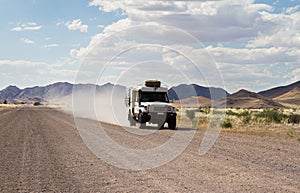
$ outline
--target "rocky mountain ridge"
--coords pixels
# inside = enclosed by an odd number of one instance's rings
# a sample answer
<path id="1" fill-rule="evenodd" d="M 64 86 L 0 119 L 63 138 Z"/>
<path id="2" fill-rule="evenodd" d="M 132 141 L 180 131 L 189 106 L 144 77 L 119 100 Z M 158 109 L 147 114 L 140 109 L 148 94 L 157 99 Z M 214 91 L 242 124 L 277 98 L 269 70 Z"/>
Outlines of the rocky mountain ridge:
<path id="1" fill-rule="evenodd" d="M 183 84 L 172 87 L 168 91 L 170 100 L 175 101 L 184 101 L 186 105 L 194 97 L 199 97 L 200 105 L 207 106 L 211 103 L 207 101 L 214 101 L 217 106 L 223 107 L 223 106 L 235 108 L 278 108 L 295 106 L 300 106 L 300 81 L 299 81 L 289 85 L 278 87 L 256 93 L 242 89 L 235 93 L 229 94 L 225 89 L 212 87 L 206 87 L 195 84 L 189 84 L 191 85 Z M 45 86 L 36 86 L 22 89 L 11 85 L 0 91 L 0 104 L 4 101 L 11 103 L 31 103 L 38 102 L 47 103 L 53 99 L 57 99 L 72 95 L 73 89 L 75 90 L 84 92 L 86 90 L 95 90 L 95 92 L 102 92 L 108 90 L 115 89 L 124 91 L 126 87 L 109 83 L 103 85 L 85 84 L 73 84 L 66 82 L 59 82 Z"/>

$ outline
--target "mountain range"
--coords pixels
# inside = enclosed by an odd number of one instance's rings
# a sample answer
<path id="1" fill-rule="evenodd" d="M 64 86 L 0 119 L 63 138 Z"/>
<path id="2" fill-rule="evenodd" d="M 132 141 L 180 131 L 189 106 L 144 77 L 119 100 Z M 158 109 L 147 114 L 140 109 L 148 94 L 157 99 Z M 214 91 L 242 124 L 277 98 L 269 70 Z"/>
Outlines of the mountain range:
<path id="1" fill-rule="evenodd" d="M 175 102 L 180 100 L 185 102 L 185 105 L 188 104 L 196 98 L 201 106 L 210 106 L 212 102 L 213 102 L 219 106 L 224 106 L 236 108 L 265 108 L 300 107 L 300 81 L 288 85 L 273 88 L 256 93 L 242 89 L 232 94 L 230 94 L 225 90 L 221 88 L 209 87 L 205 87 L 195 84 L 183 84 L 176 86 L 170 88 L 168 92 L 170 100 Z M 45 86 L 38 86 L 21 89 L 15 86 L 10 86 L 0 91 L 0 104 L 5 100 L 11 103 L 32 103 L 37 102 L 48 103 L 53 100 L 72 95 L 73 89 L 79 91 L 83 91 L 87 89 L 94 89 L 98 92 L 102 92 L 113 89 L 122 90 L 125 94 L 126 87 L 109 83 L 103 85 L 85 84 L 73 84 L 66 82 L 59 82 Z M 196 104 L 190 104 L 193 106 Z"/>
<path id="2" fill-rule="evenodd" d="M 188 85 L 184 84 L 183 84 L 173 87 L 170 88 L 168 93 L 171 100 L 176 100 L 189 98 L 195 96 L 201 96 L 210 99 L 215 100 L 219 100 L 226 97 L 229 93 L 225 90 L 221 88 L 210 87 L 206 87 L 200 86 L 196 84 L 192 84 Z"/>
<path id="3" fill-rule="evenodd" d="M 27 88 L 21 89 L 15 86 L 10 86 L 0 91 L 0 103 L 5 100 L 11 103 L 27 103 L 42 102 L 47 103 L 50 101 L 72 95 L 73 90 L 80 91 L 94 90 L 97 92 L 113 89 L 111 88 L 115 87 L 120 90 L 124 89 L 126 88 L 121 86 L 108 83 L 103 85 L 85 84 L 73 84 L 66 82 L 59 82 L 45 86 L 38 86 Z"/>
<path id="4" fill-rule="evenodd" d="M 226 103 L 226 107 L 239 108 L 285 108 L 283 107 L 292 108 L 300 108 L 300 81 L 288 85 L 276 87 L 263 91 L 256 93 L 242 89 L 237 92 L 227 96 L 226 100 L 220 100 L 216 102 L 220 107 Z"/>
<path id="5" fill-rule="evenodd" d="M 273 88 L 263 91 L 259 92 L 258 94 L 259 94 L 266 97 L 273 98 L 279 97 L 279 96 L 284 94 L 294 89 L 295 88 L 300 88 L 300 81 L 296 82 L 286 86 L 281 86 Z"/>
<path id="6" fill-rule="evenodd" d="M 227 96 L 226 100 L 223 99 L 216 101 L 217 106 L 225 106 L 231 108 L 248 108 L 246 109 L 252 108 L 256 109 L 265 108 L 281 108 L 285 107 L 285 106 L 275 101 L 271 98 L 266 97 L 261 95 L 260 94 L 245 90 L 246 89 L 242 89 L 237 92 Z"/>

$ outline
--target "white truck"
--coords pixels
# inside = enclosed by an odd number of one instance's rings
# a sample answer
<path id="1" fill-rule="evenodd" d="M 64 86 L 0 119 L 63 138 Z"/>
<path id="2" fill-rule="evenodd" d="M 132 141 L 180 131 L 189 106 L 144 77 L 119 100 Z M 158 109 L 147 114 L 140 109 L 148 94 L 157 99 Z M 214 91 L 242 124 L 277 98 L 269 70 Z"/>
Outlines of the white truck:
<path id="1" fill-rule="evenodd" d="M 166 86 L 162 86 L 160 81 L 154 80 L 147 80 L 144 85 L 136 86 L 129 90 L 128 95 L 126 102 L 128 107 L 128 119 L 130 123 L 130 126 L 134 126 L 139 123 L 140 128 L 144 128 L 147 123 L 153 124 L 157 124 L 159 128 L 165 127 L 163 126 L 167 122 L 169 130 L 170 129 L 176 130 L 176 117 L 177 115 L 176 110 L 169 101 L 168 94 L 168 89 Z"/>

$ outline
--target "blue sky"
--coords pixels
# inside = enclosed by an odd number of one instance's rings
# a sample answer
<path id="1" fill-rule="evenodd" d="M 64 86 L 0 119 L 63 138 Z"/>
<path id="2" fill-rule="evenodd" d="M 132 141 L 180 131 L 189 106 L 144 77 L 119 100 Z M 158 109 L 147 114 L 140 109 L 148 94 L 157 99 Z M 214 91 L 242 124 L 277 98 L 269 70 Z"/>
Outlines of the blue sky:
<path id="1" fill-rule="evenodd" d="M 4 48 L 1 55 L 1 59 L 17 60 L 21 59 L 37 61 L 55 62 L 62 57 L 68 57 L 70 49 L 82 46 L 86 46 L 89 42 L 92 36 L 102 32 L 102 28 L 96 27 L 99 25 L 107 26 L 123 17 L 122 15 L 115 12 L 109 13 L 101 13 L 97 7 L 91 7 L 87 5 L 89 1 L 83 0 L 78 0 L 74 1 L 70 0 L 50 0 L 5 0 L 0 8 L 1 14 L 0 23 L 4 27 L 1 31 L 1 41 Z M 66 26 L 60 25 L 59 27 L 58 23 L 64 21 L 64 22 L 76 20 L 76 19 L 80 19 L 84 24 L 88 25 L 88 31 L 83 33 L 77 30 L 73 31 L 68 30 Z M 17 32 L 12 30 L 13 28 L 30 22 L 32 22 L 43 27 L 39 30 L 32 30 Z M 51 44 L 60 44 L 54 49 L 44 48 L 45 45 L 49 45 Z M 32 45 L 29 43 L 23 43 L 21 39 L 27 39 L 33 41 Z"/>
<path id="2" fill-rule="evenodd" d="M 139 0 L 133 1 L 117 0 L 113 1 L 105 0 L 2 0 L 0 8 L 0 39 L 1 43 L 0 68 L 1 83 L 0 88 L 4 88 L 9 85 L 16 85 L 22 88 L 37 85 L 45 85 L 60 81 L 75 82 L 77 73 L 81 66 L 84 65 L 85 57 L 100 40 L 114 33 L 119 33 L 135 26 L 148 25 L 154 25 L 161 30 L 161 38 L 157 38 L 148 30 L 132 38 L 132 42 L 124 41 L 120 47 L 141 41 L 145 44 L 145 40 L 159 44 L 168 38 L 168 45 L 182 51 L 187 50 L 195 55 L 199 56 L 195 61 L 203 61 L 200 57 L 200 48 L 190 46 L 190 42 L 175 41 L 184 38 L 181 33 L 164 33 L 161 26 L 168 26 L 183 30 L 202 42 L 205 49 L 213 58 L 214 64 L 208 63 L 198 66 L 207 74 L 205 79 L 209 80 L 210 76 L 206 69 L 216 69 L 220 71 L 219 77 L 223 78 L 224 84 L 212 84 L 212 86 L 225 87 L 230 93 L 242 88 L 258 91 L 275 86 L 287 84 L 300 80 L 300 26 L 300 0 L 280 0 L 276 1 L 266 0 L 247 0 L 243 1 L 233 0 L 207 1 L 146 1 Z M 118 60 L 119 64 L 108 73 L 104 80 L 115 83 L 119 80 L 121 75 L 136 76 L 127 72 L 130 66 L 127 60 L 122 61 Z M 153 52 L 153 60 L 161 60 L 163 64 L 167 65 L 171 64 L 183 72 L 187 68 L 181 63 L 183 59 L 165 57 L 163 49 Z M 203 77 L 197 80 L 197 75 L 190 71 L 186 71 L 191 78 L 191 82 L 204 84 Z M 151 55 L 148 48 L 144 53 L 140 51 L 135 64 L 144 60 L 143 55 Z M 172 75 L 168 68 L 161 67 L 161 75 L 167 74 Z M 98 52 L 105 53 L 101 45 L 95 48 Z M 93 68 L 88 67 L 83 69 L 93 72 Z M 120 63 L 125 63 L 129 65 L 120 67 Z M 106 63 L 99 55 L 99 61 Z M 106 49 L 115 50 L 114 46 Z M 159 53 L 164 56 L 155 57 Z M 172 84 L 182 83 L 176 81 Z M 156 74 L 154 68 L 152 74 Z"/>

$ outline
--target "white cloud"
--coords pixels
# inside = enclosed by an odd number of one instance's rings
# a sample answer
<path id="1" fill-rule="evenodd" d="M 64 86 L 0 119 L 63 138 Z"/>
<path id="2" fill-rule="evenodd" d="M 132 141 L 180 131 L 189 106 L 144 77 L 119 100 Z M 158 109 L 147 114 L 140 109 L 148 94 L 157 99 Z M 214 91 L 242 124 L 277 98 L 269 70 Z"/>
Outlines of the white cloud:
<path id="1" fill-rule="evenodd" d="M 60 18 L 56 24 L 56 26 L 60 26 L 65 25 L 65 21 L 61 19 Z"/>
<path id="2" fill-rule="evenodd" d="M 109 35 L 105 34 L 98 34 L 92 37 L 90 42 L 88 46 L 86 47 L 82 47 L 78 50 L 79 49 L 71 49 L 70 51 L 70 55 L 75 58 L 81 59 L 88 54 L 89 50 L 91 50 L 97 43 Z"/>
<path id="3" fill-rule="evenodd" d="M 265 10 L 270 11 L 274 10 L 271 6 L 264 4 L 254 4 L 252 0 L 239 1 L 237 0 L 207 1 L 143 1 L 139 0 L 133 1 L 121 0 L 112 2 L 109 0 L 94 0 L 89 4 L 92 6 L 99 6 L 101 10 L 107 12 L 116 11 L 120 9 L 124 11 L 128 15 L 128 19 L 133 23 L 137 25 L 142 25 L 148 22 L 177 27 L 187 31 L 202 41 L 206 42 L 213 41 L 232 41 L 255 36 L 260 31 L 266 30 L 265 26 L 262 22 L 260 12 Z"/>
<path id="4" fill-rule="evenodd" d="M 300 80 L 300 69 L 298 68 L 295 69 L 289 73 L 284 76 L 284 78 L 288 79 L 292 82 L 295 82 Z"/>
<path id="5" fill-rule="evenodd" d="M 48 65 L 47 63 L 43 62 L 38 62 L 23 60 L 0 60 L 0 66 L 9 65 L 7 66 L 21 67 L 19 66 L 26 67 L 35 67 L 41 65 Z"/>
<path id="6" fill-rule="evenodd" d="M 74 31 L 79 30 L 81 32 L 87 32 L 88 30 L 88 25 L 82 24 L 82 21 L 80 19 L 76 19 L 76 20 L 66 22 L 65 24 L 68 28 L 70 30 Z"/>
<path id="7" fill-rule="evenodd" d="M 37 24 L 38 23 L 33 22 L 29 22 L 24 24 L 19 24 L 19 25 L 11 29 L 11 31 L 21 32 L 22 31 L 36 31 L 42 29 L 42 26 Z"/>
<path id="8" fill-rule="evenodd" d="M 298 11 L 300 7 L 300 5 L 296 5 L 298 6 L 290 7 L 287 8 L 283 11 L 287 14 L 291 14 L 294 13 Z"/>
<path id="9" fill-rule="evenodd" d="M 48 44 L 46 45 L 42 46 L 45 48 L 59 47 L 59 44 Z"/>
<path id="10" fill-rule="evenodd" d="M 262 13 L 261 13 L 263 21 L 266 23 L 272 23 L 272 29 L 263 33 L 261 32 L 248 43 L 247 47 L 251 48 L 260 47 L 268 47 L 272 46 L 279 47 L 298 47 L 300 50 L 300 33 L 299 35 L 300 27 L 300 12 L 298 12 L 291 14 L 287 15 L 283 13 L 277 14 L 273 14 L 264 12 Z"/>
<path id="11" fill-rule="evenodd" d="M 245 48 L 237 48 L 215 47 L 208 47 L 207 49 L 214 57 L 219 66 L 229 91 L 234 92 L 241 88 L 250 89 L 248 90 L 258 91 L 278 85 L 287 84 L 296 81 L 297 73 L 290 74 L 290 72 L 295 72 L 299 67 L 299 60 L 300 62 L 299 52 L 297 48 L 279 47 L 253 48 L 249 49 Z M 287 74 L 291 75 L 286 76 Z"/>
<path id="12" fill-rule="evenodd" d="M 97 28 L 101 28 L 102 29 L 106 27 L 103 25 L 97 25 Z"/>
<path id="13" fill-rule="evenodd" d="M 73 60 L 63 58 L 55 63 L 48 63 L 40 61 L 20 60 L 0 60 L 0 75 L 4 77 L 2 81 L 0 86 L 4 87 L 11 84 L 15 84 L 22 87 L 29 86 L 48 84 L 52 82 L 61 81 L 73 81 L 76 75 L 78 67 L 73 62 Z"/>
<path id="14" fill-rule="evenodd" d="M 241 64 L 239 65 L 250 64 L 255 65 L 262 64 L 266 64 L 274 66 L 275 65 L 281 63 L 289 62 L 294 61 L 299 59 L 295 55 L 290 53 L 291 49 L 283 47 L 258 48 L 249 49 L 245 48 L 237 48 L 215 47 L 207 47 L 208 51 L 213 54 L 213 55 L 217 61 L 218 62 L 222 63 Z"/>
<path id="15" fill-rule="evenodd" d="M 35 42 L 29 39 L 25 38 L 21 38 L 20 40 L 24 43 L 29 44 L 34 44 Z"/>
<path id="16" fill-rule="evenodd" d="M 122 10 L 128 17 L 103 28 L 103 33 L 95 35 L 88 46 L 71 50 L 70 55 L 80 58 L 89 54 L 94 57 L 90 65 L 99 65 L 107 62 L 111 51 L 115 49 L 122 53 L 114 70 L 121 70 L 122 74 L 107 74 L 110 80 L 119 76 L 130 73 L 126 71 L 130 66 L 146 59 L 160 60 L 176 67 L 181 71 L 190 74 L 193 80 L 197 81 L 196 73 L 191 72 L 194 70 L 180 54 L 151 51 L 142 48 L 131 55 L 127 50 L 135 43 L 149 43 L 174 46 L 178 50 L 188 55 L 191 59 L 200 64 L 203 76 L 214 78 L 218 68 L 222 71 L 226 85 L 233 91 L 243 87 L 256 91 L 271 86 L 277 81 L 287 82 L 289 78 L 283 75 L 289 73 L 283 70 L 286 66 L 293 72 L 299 67 L 300 59 L 300 18 L 299 7 L 287 8 L 283 13 L 275 13 L 272 6 L 265 4 L 258 4 L 253 0 L 187 1 L 148 1 L 136 0 L 132 1 L 124 0 L 113 1 L 105 0 L 93 0 L 89 6 L 98 6 L 102 11 L 109 12 Z M 216 46 L 208 46 L 207 50 L 212 54 L 217 63 L 216 71 L 210 72 L 209 68 L 215 68 L 214 64 L 207 58 L 203 57 L 203 49 L 193 46 L 196 40 L 191 37 L 187 38 L 183 36 L 181 31 L 175 28 L 182 29 L 201 41 L 209 43 L 213 41 Z M 116 32 L 119 36 L 117 42 L 106 43 L 105 39 Z M 101 50 L 91 51 L 101 41 Z M 162 26 L 174 26 L 174 30 L 167 30 Z M 135 31 L 131 29 L 136 26 L 146 26 Z M 126 39 L 126 33 L 131 35 L 131 39 Z M 163 73 L 173 76 L 164 69 Z M 147 27 L 150 23 L 154 28 Z M 144 71 L 146 76 L 150 75 Z"/>
<path id="17" fill-rule="evenodd" d="M 173 28 L 164 28 L 160 26 L 160 30 L 157 30 L 158 25 L 136 27 L 127 29 L 130 25 L 127 18 L 119 21 L 125 28 L 115 28 L 114 25 L 104 29 L 105 33 L 95 36 L 87 47 L 71 51 L 71 55 L 80 58 L 84 58 L 81 66 L 81 70 L 94 72 L 95 75 L 84 77 L 89 80 L 93 78 L 96 79 L 104 66 L 110 64 L 104 73 L 103 71 L 101 78 L 105 80 L 114 78 L 114 83 L 122 78 L 122 84 L 127 83 L 130 85 L 135 81 L 141 81 L 146 78 L 156 77 L 166 82 L 173 84 L 177 84 L 190 81 L 196 83 L 208 81 L 210 85 L 217 85 L 222 82 L 218 78 L 219 73 L 211 57 L 206 50 L 200 48 L 196 50 L 188 46 L 177 46 L 167 41 L 164 45 L 159 45 L 156 40 L 161 38 L 161 32 L 166 33 L 174 33 Z M 193 38 L 181 31 L 176 31 L 176 37 L 180 37 L 181 41 L 185 40 L 190 44 Z M 195 61 L 198 65 L 199 69 L 190 62 Z M 147 38 L 142 38 L 145 33 Z M 119 30 L 119 33 L 113 33 Z"/>
<path id="18" fill-rule="evenodd" d="M 121 31 L 131 27 L 131 20 L 127 18 L 126 19 L 122 19 L 110 25 L 105 28 L 104 28 L 103 32 L 105 33 L 109 33 Z"/>

